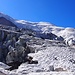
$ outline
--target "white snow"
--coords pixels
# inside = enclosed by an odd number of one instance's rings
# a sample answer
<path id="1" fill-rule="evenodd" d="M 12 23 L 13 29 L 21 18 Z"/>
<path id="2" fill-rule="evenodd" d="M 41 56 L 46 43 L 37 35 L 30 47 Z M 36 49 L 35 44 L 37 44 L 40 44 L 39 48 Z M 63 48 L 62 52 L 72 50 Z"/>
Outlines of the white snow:
<path id="1" fill-rule="evenodd" d="M 41 72 L 39 73 L 30 73 L 27 75 L 74 75 L 74 73 L 72 72 L 59 72 L 61 73 L 57 72 Z"/>
<path id="2" fill-rule="evenodd" d="M 0 75 L 16 75 L 16 73 L 12 72 L 11 72 L 7 70 L 5 70 L 10 68 L 11 67 L 1 62 L 0 63 Z"/>
<path id="3" fill-rule="evenodd" d="M 0 63 L 0 68 L 9 69 L 11 67 L 1 62 Z"/>

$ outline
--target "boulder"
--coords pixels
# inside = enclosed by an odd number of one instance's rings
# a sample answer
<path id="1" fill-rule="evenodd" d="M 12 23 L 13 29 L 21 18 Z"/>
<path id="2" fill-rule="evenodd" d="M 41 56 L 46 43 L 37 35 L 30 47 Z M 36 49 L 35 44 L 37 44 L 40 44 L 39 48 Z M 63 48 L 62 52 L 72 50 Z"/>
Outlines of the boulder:
<path id="1" fill-rule="evenodd" d="M 9 45 L 8 49 L 9 51 L 6 58 L 6 63 L 11 66 L 13 67 L 10 69 L 18 68 L 19 65 L 23 62 L 29 61 L 27 60 L 28 54 L 29 52 L 30 54 L 30 48 L 29 48 L 24 40 L 25 39 L 20 38 L 15 44 L 15 48 L 10 45 Z M 15 65 L 16 65 L 16 66 L 15 67 Z"/>
<path id="2" fill-rule="evenodd" d="M 64 68 L 58 67 L 60 68 L 55 68 L 54 72 L 55 71 L 60 72 L 64 71 L 68 71 L 63 69 Z"/>

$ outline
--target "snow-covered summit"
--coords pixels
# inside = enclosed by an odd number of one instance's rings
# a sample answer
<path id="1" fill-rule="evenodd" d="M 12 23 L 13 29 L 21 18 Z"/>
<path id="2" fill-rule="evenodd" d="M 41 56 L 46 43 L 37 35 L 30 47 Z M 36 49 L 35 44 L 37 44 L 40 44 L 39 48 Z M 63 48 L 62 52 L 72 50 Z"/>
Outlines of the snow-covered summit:
<path id="1" fill-rule="evenodd" d="M 3 17 L 12 22 L 14 22 L 14 19 L 7 15 L 1 12 L 0 13 L 0 17 Z"/>

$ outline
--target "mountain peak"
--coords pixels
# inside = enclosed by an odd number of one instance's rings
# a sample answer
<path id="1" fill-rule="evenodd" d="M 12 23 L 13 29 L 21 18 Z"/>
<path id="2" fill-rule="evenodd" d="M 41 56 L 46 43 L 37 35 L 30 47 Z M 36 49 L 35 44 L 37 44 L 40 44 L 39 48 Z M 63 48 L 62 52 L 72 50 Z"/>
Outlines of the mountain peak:
<path id="1" fill-rule="evenodd" d="M 7 15 L 2 13 L 1 11 L 0 14 L 0 24 L 10 26 L 17 27 L 15 24 L 13 20 L 14 20 L 14 19 Z"/>
<path id="2" fill-rule="evenodd" d="M 0 17 L 8 18 L 7 17 L 9 16 L 5 14 L 1 12 L 0 12 Z"/>
<path id="3" fill-rule="evenodd" d="M 0 14 L 1 15 L 3 16 L 4 15 L 1 11 Z"/>

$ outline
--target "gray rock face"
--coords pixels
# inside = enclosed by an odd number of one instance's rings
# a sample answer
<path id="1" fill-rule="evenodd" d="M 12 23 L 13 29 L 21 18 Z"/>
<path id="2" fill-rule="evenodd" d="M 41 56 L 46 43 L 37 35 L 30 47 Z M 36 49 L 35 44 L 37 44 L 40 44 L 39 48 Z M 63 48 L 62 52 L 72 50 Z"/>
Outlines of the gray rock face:
<path id="1" fill-rule="evenodd" d="M 12 27 L 5 26 L 1 26 L 0 24 L 0 37 L 1 35 L 0 40 L 0 61 L 2 62 L 6 62 L 6 58 L 7 54 L 9 51 L 8 49 L 9 45 L 13 46 L 14 48 L 14 42 L 15 44 L 18 33 L 16 36 L 14 32 L 10 32 L 10 28 Z"/>

